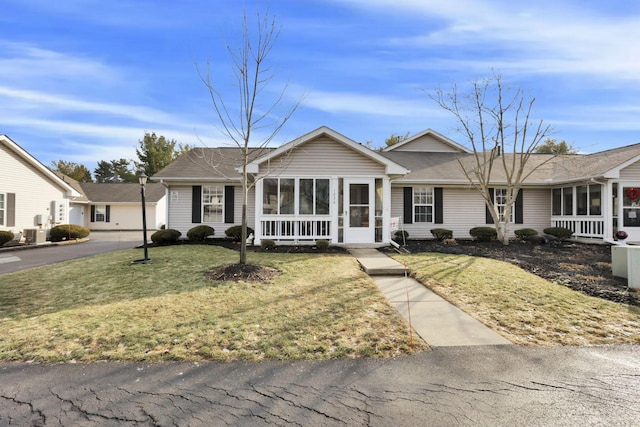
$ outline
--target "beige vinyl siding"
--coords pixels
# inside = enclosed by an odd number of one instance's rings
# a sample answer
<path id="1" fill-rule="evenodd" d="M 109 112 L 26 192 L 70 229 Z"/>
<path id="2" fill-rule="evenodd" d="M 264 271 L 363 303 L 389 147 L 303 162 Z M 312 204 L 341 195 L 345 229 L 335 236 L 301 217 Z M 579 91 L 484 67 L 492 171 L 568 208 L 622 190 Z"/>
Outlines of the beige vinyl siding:
<path id="1" fill-rule="evenodd" d="M 319 137 L 270 161 L 270 167 L 266 162 L 259 167 L 261 175 L 276 176 L 280 175 L 296 177 L 303 176 L 377 176 L 385 174 L 385 166 L 370 159 L 338 142 L 328 137 Z"/>
<path id="2" fill-rule="evenodd" d="M 142 218 L 141 203 L 135 204 L 114 204 L 106 203 L 102 204 L 98 203 L 96 205 L 110 205 L 110 221 L 91 222 L 90 207 L 87 207 L 86 215 L 88 228 L 93 231 L 122 230 L 142 230 Z M 157 218 L 158 208 L 156 204 L 146 204 L 145 210 L 147 221 L 147 229 L 152 231 L 158 229 L 164 222 L 164 218 Z"/>
<path id="3" fill-rule="evenodd" d="M 633 180 L 640 181 L 640 162 L 637 162 L 625 168 L 620 171 L 620 180 Z"/>
<path id="4" fill-rule="evenodd" d="M 452 230 L 455 238 L 463 239 L 470 238 L 469 231 L 472 227 L 491 225 L 486 223 L 486 210 L 484 200 L 476 190 L 458 187 L 443 187 L 443 224 L 423 223 L 403 224 L 404 229 L 409 233 L 409 238 L 432 238 L 431 228 L 444 228 Z M 510 235 L 514 237 L 514 230 L 522 228 L 535 228 L 540 234 L 545 227 L 550 227 L 550 194 L 548 189 L 523 189 L 524 224 L 509 224 Z M 402 224 L 404 215 L 403 210 L 403 187 L 408 185 L 397 185 L 392 187 L 392 217 L 399 217 Z"/>
<path id="5" fill-rule="evenodd" d="M 451 146 L 430 135 L 425 135 L 413 141 L 407 143 L 394 149 L 394 151 L 403 151 L 426 152 L 458 152 L 460 151 Z"/>
<path id="6" fill-rule="evenodd" d="M 16 232 L 29 228 L 39 228 L 35 221 L 36 215 L 41 215 L 44 222 L 43 227 L 50 228 L 49 218 L 51 214 L 52 202 L 56 200 L 63 201 L 67 207 L 66 192 L 43 174 L 39 172 L 32 166 L 16 155 L 5 146 L 0 143 L 0 164 L 2 169 L 0 173 L 0 193 L 15 193 L 15 226 L 9 227 L 0 224 L 0 229 L 9 230 Z"/>
<path id="7" fill-rule="evenodd" d="M 177 186 L 171 185 L 169 189 L 168 199 L 168 221 L 167 228 L 177 229 L 185 236 L 189 229 L 199 224 L 192 223 L 192 185 L 181 185 Z M 226 229 L 234 225 L 241 225 L 242 217 L 242 187 L 239 185 L 234 185 L 234 223 L 215 222 L 211 223 L 204 222 L 202 223 L 213 227 L 215 231 L 214 237 L 224 237 Z M 249 192 L 249 198 L 247 208 L 247 218 L 248 226 L 254 228 L 255 208 L 255 193 L 252 188 Z M 196 185 L 219 185 L 224 186 L 230 184 L 218 183 L 200 183 Z"/>

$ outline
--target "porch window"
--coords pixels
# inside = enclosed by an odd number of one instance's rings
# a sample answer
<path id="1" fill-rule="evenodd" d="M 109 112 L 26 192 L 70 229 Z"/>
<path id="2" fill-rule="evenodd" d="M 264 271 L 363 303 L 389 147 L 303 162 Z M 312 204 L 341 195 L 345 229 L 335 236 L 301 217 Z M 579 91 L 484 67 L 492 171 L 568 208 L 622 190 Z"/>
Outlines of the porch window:
<path id="1" fill-rule="evenodd" d="M 595 185 L 589 185 L 589 215 L 594 215 L 598 216 L 601 215 L 601 208 L 602 186 L 599 184 Z"/>
<path id="2" fill-rule="evenodd" d="M 494 205 L 498 211 L 499 217 L 499 222 L 503 223 L 506 221 L 505 214 L 506 207 L 508 194 L 508 188 L 495 188 L 494 193 Z M 515 203 L 512 206 L 509 220 L 510 224 L 514 222 L 514 216 L 516 208 Z"/>
<path id="3" fill-rule="evenodd" d="M 601 215 L 601 185 L 598 184 L 594 185 L 576 186 L 576 215 Z"/>
<path id="4" fill-rule="evenodd" d="M 433 188 L 429 187 L 413 187 L 414 222 L 417 223 L 424 222 L 433 222 Z"/>
<path id="5" fill-rule="evenodd" d="M 302 215 L 329 215 L 329 179 L 299 179 L 299 213 Z"/>
<path id="6" fill-rule="evenodd" d="M 552 215 L 558 215 L 556 216 L 562 215 L 562 189 L 558 188 L 556 188 L 552 190 Z"/>
<path id="7" fill-rule="evenodd" d="M 563 199 L 563 214 L 565 215 L 569 215 L 569 216 L 573 215 L 573 187 L 567 187 L 562 189 Z"/>
<path id="8" fill-rule="evenodd" d="M 295 180 L 290 178 L 265 178 L 263 182 L 263 214 L 268 215 L 287 215 L 294 214 L 295 200 Z"/>
<path id="9" fill-rule="evenodd" d="M 1 193 L 0 194 L 0 226 L 4 226 L 5 224 L 6 209 L 5 194 Z"/>
<path id="10" fill-rule="evenodd" d="M 203 217 L 203 222 L 222 222 L 223 210 L 224 190 L 224 186 L 202 186 L 202 193 Z"/>

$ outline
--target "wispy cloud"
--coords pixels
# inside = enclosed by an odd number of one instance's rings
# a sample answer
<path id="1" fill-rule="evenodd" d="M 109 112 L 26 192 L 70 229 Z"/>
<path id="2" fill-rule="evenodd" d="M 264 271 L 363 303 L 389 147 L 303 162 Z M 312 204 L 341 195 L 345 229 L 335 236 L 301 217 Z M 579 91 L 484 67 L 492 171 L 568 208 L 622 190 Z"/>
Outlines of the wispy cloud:
<path id="1" fill-rule="evenodd" d="M 416 49 L 415 56 L 420 57 L 420 49 L 439 47 L 464 46 L 469 54 L 473 58 L 473 46 L 479 47 L 482 54 L 473 59 L 458 60 L 449 56 L 447 51 L 442 51 L 441 60 L 420 61 L 408 61 L 408 66 L 415 67 L 419 64 L 426 69 L 433 67 L 469 67 L 486 71 L 488 62 L 494 67 L 517 72 L 581 74 L 616 80 L 640 80 L 640 44 L 634 42 L 640 39 L 640 15 L 621 16 L 607 16 L 605 10 L 597 11 L 584 6 L 582 2 L 568 3 L 546 1 L 526 4 L 481 0 L 458 2 L 443 0 L 420 1 L 416 0 L 347 0 L 354 6 L 370 9 L 385 10 L 389 13 L 410 13 L 437 21 L 438 25 L 425 25 L 426 30 L 407 29 L 407 35 L 390 37 L 387 42 L 392 46 Z"/>
<path id="2" fill-rule="evenodd" d="M 423 118 L 426 116 L 436 117 L 446 115 L 441 109 L 430 106 L 426 98 L 413 100 L 373 95 L 365 95 L 360 93 L 344 92 L 316 91 L 310 91 L 306 93 L 305 103 L 305 107 L 333 113 L 347 113 L 361 115 L 369 115 L 391 117 L 405 117 Z"/>

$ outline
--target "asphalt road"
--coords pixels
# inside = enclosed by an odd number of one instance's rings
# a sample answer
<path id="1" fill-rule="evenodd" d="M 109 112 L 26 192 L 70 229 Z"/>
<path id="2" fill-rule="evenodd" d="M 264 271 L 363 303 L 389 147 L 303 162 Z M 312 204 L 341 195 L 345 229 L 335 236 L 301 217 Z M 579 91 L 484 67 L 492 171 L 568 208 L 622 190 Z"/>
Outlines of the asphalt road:
<path id="1" fill-rule="evenodd" d="M 637 426 L 640 419 L 640 346 L 534 348 L 513 346 L 444 347 L 410 357 L 385 359 L 245 363 L 178 363 L 144 364 L 102 363 L 83 365 L 0 364 L 0 426 L 290 426 L 603 426 Z"/>
<path id="2" fill-rule="evenodd" d="M 4 249 L 0 251 L 0 274 L 18 271 L 72 259 L 80 258 L 117 250 L 135 248 L 143 243 L 142 231 L 116 231 L 114 232 L 92 232 L 89 236 L 89 240 L 81 243 L 60 245 L 40 245 L 18 250 L 8 250 Z"/>

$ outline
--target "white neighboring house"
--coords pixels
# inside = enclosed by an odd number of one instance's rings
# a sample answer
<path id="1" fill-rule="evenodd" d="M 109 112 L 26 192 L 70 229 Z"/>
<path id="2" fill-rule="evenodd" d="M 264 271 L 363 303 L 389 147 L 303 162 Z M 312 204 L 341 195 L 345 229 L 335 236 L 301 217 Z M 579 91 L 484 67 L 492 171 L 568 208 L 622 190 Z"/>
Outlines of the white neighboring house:
<path id="1" fill-rule="evenodd" d="M 24 230 L 37 230 L 38 242 L 44 241 L 44 237 L 52 226 L 67 223 L 69 216 L 69 203 L 72 198 L 82 196 L 79 192 L 65 182 L 16 143 L 5 135 L 0 135 L 0 230 L 6 230 L 27 235 L 34 236 Z"/>
<path id="2" fill-rule="evenodd" d="M 138 183 L 77 183 L 88 201 L 83 208 L 82 215 L 83 225 L 93 231 L 122 230 L 143 230 L 142 218 L 141 187 Z M 167 207 L 165 187 L 159 183 L 146 183 L 145 188 L 145 201 L 146 221 L 148 230 L 160 229 L 165 224 Z"/>

